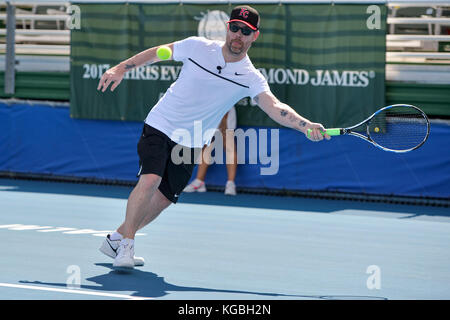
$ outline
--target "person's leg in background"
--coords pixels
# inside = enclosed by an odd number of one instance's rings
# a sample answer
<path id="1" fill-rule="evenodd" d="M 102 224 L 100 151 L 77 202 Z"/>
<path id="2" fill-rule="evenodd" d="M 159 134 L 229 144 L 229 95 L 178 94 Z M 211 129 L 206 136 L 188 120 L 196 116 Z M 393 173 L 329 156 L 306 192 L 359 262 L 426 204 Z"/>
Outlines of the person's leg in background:
<path id="1" fill-rule="evenodd" d="M 237 153 L 234 141 L 234 131 L 236 127 L 236 112 L 234 106 L 222 119 L 218 129 L 223 140 L 223 147 L 226 153 L 226 158 L 227 180 L 225 188 L 225 195 L 236 195 L 236 188 L 234 180 L 235 180 L 237 169 Z M 214 147 L 214 141 L 209 145 L 204 147 L 202 151 L 202 160 L 198 166 L 196 178 L 182 191 L 186 192 L 206 192 L 205 180 L 208 168 L 211 162 L 211 152 Z M 217 135 L 213 138 L 216 139 Z"/>
<path id="2" fill-rule="evenodd" d="M 236 195 L 236 188 L 235 181 L 237 169 L 237 152 L 234 137 L 234 131 L 236 128 L 237 120 L 235 107 L 233 107 L 227 114 L 221 123 L 221 127 L 222 135 L 224 140 L 223 143 L 226 154 L 226 166 L 227 170 L 228 180 L 225 187 L 225 195 Z"/>
<path id="3" fill-rule="evenodd" d="M 202 161 L 198 165 L 196 178 L 182 191 L 187 193 L 196 192 L 206 192 L 207 190 L 205 184 L 205 180 L 210 161 L 210 157 L 211 151 L 213 145 L 212 143 L 208 146 L 204 146 L 201 153 Z"/>

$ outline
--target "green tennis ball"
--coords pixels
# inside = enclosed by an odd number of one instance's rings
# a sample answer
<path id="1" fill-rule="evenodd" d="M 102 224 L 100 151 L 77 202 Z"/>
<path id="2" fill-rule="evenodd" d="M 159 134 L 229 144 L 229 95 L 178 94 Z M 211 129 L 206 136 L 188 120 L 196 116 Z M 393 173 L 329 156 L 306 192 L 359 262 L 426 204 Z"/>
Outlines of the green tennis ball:
<path id="1" fill-rule="evenodd" d="M 157 49 L 156 53 L 159 59 L 164 60 L 166 60 L 170 58 L 172 54 L 172 52 L 170 48 L 166 46 L 162 46 Z"/>

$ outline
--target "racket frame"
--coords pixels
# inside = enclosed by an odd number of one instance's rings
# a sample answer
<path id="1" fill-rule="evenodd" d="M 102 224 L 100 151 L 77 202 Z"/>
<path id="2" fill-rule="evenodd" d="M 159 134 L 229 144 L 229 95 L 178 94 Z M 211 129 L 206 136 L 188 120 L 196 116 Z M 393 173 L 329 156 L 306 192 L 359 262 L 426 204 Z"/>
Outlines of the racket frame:
<path id="1" fill-rule="evenodd" d="M 366 119 L 355 125 L 350 127 L 344 128 L 336 128 L 326 129 L 324 133 L 331 135 L 329 136 L 345 135 L 345 134 L 354 136 L 369 142 L 375 146 L 385 151 L 393 152 L 398 153 L 403 153 L 411 151 L 416 149 L 423 145 L 428 138 L 430 131 L 430 123 L 428 118 L 424 112 L 420 109 L 414 105 L 402 104 L 396 104 L 387 106 L 380 109 Z M 425 137 L 421 143 L 414 147 L 409 149 L 397 150 L 384 147 L 375 142 L 371 137 L 370 132 L 370 122 L 376 115 L 385 110 L 393 108 L 394 107 L 404 107 L 413 108 L 417 110 L 421 114 L 426 121 L 427 125 L 427 133 Z M 357 132 L 351 131 L 354 129 L 363 125 L 366 124 L 366 130 L 367 136 Z"/>

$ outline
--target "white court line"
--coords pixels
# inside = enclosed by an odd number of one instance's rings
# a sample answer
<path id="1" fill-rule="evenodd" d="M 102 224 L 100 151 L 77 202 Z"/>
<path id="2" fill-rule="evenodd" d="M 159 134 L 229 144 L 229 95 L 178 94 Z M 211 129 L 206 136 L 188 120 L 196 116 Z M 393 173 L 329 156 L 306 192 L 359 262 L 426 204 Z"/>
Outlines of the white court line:
<path id="1" fill-rule="evenodd" d="M 5 287 L 25 289 L 58 292 L 76 294 L 87 295 L 100 296 L 114 298 L 118 298 L 134 300 L 146 300 L 154 298 L 143 297 L 139 297 L 127 295 L 116 294 L 106 293 L 102 293 L 91 291 L 76 289 L 77 288 L 71 289 L 64 289 L 44 287 L 39 286 L 23 285 L 4 283 L 0 283 L 0 287 Z"/>
<path id="2" fill-rule="evenodd" d="M 0 225 L 0 229 L 6 229 L 14 231 L 33 231 L 46 233 L 53 232 L 60 232 L 64 234 L 76 235 L 83 234 L 90 234 L 97 237 L 105 237 L 114 231 L 108 230 L 101 230 L 85 229 L 81 229 L 70 227 L 62 227 L 42 226 L 34 225 L 12 224 L 7 224 L 5 225 Z M 141 236 L 146 235 L 146 233 L 136 233 L 135 236 Z"/>

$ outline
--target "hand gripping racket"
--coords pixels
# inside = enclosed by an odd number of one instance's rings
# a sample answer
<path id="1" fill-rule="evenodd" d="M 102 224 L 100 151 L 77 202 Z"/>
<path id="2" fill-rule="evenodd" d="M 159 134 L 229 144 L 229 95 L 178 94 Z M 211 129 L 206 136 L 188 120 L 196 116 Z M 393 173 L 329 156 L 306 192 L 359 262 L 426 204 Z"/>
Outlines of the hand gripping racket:
<path id="1" fill-rule="evenodd" d="M 326 129 L 322 134 L 326 133 L 331 136 L 346 135 L 344 134 L 355 136 L 369 142 L 375 146 L 385 151 L 395 152 L 399 153 L 408 152 L 416 149 L 423 145 L 429 136 L 430 128 L 430 123 L 425 113 L 416 106 L 403 104 L 397 104 L 381 108 L 365 120 L 353 126 L 346 128 L 338 128 Z M 311 128 L 307 132 L 308 137 L 310 136 Z"/>

